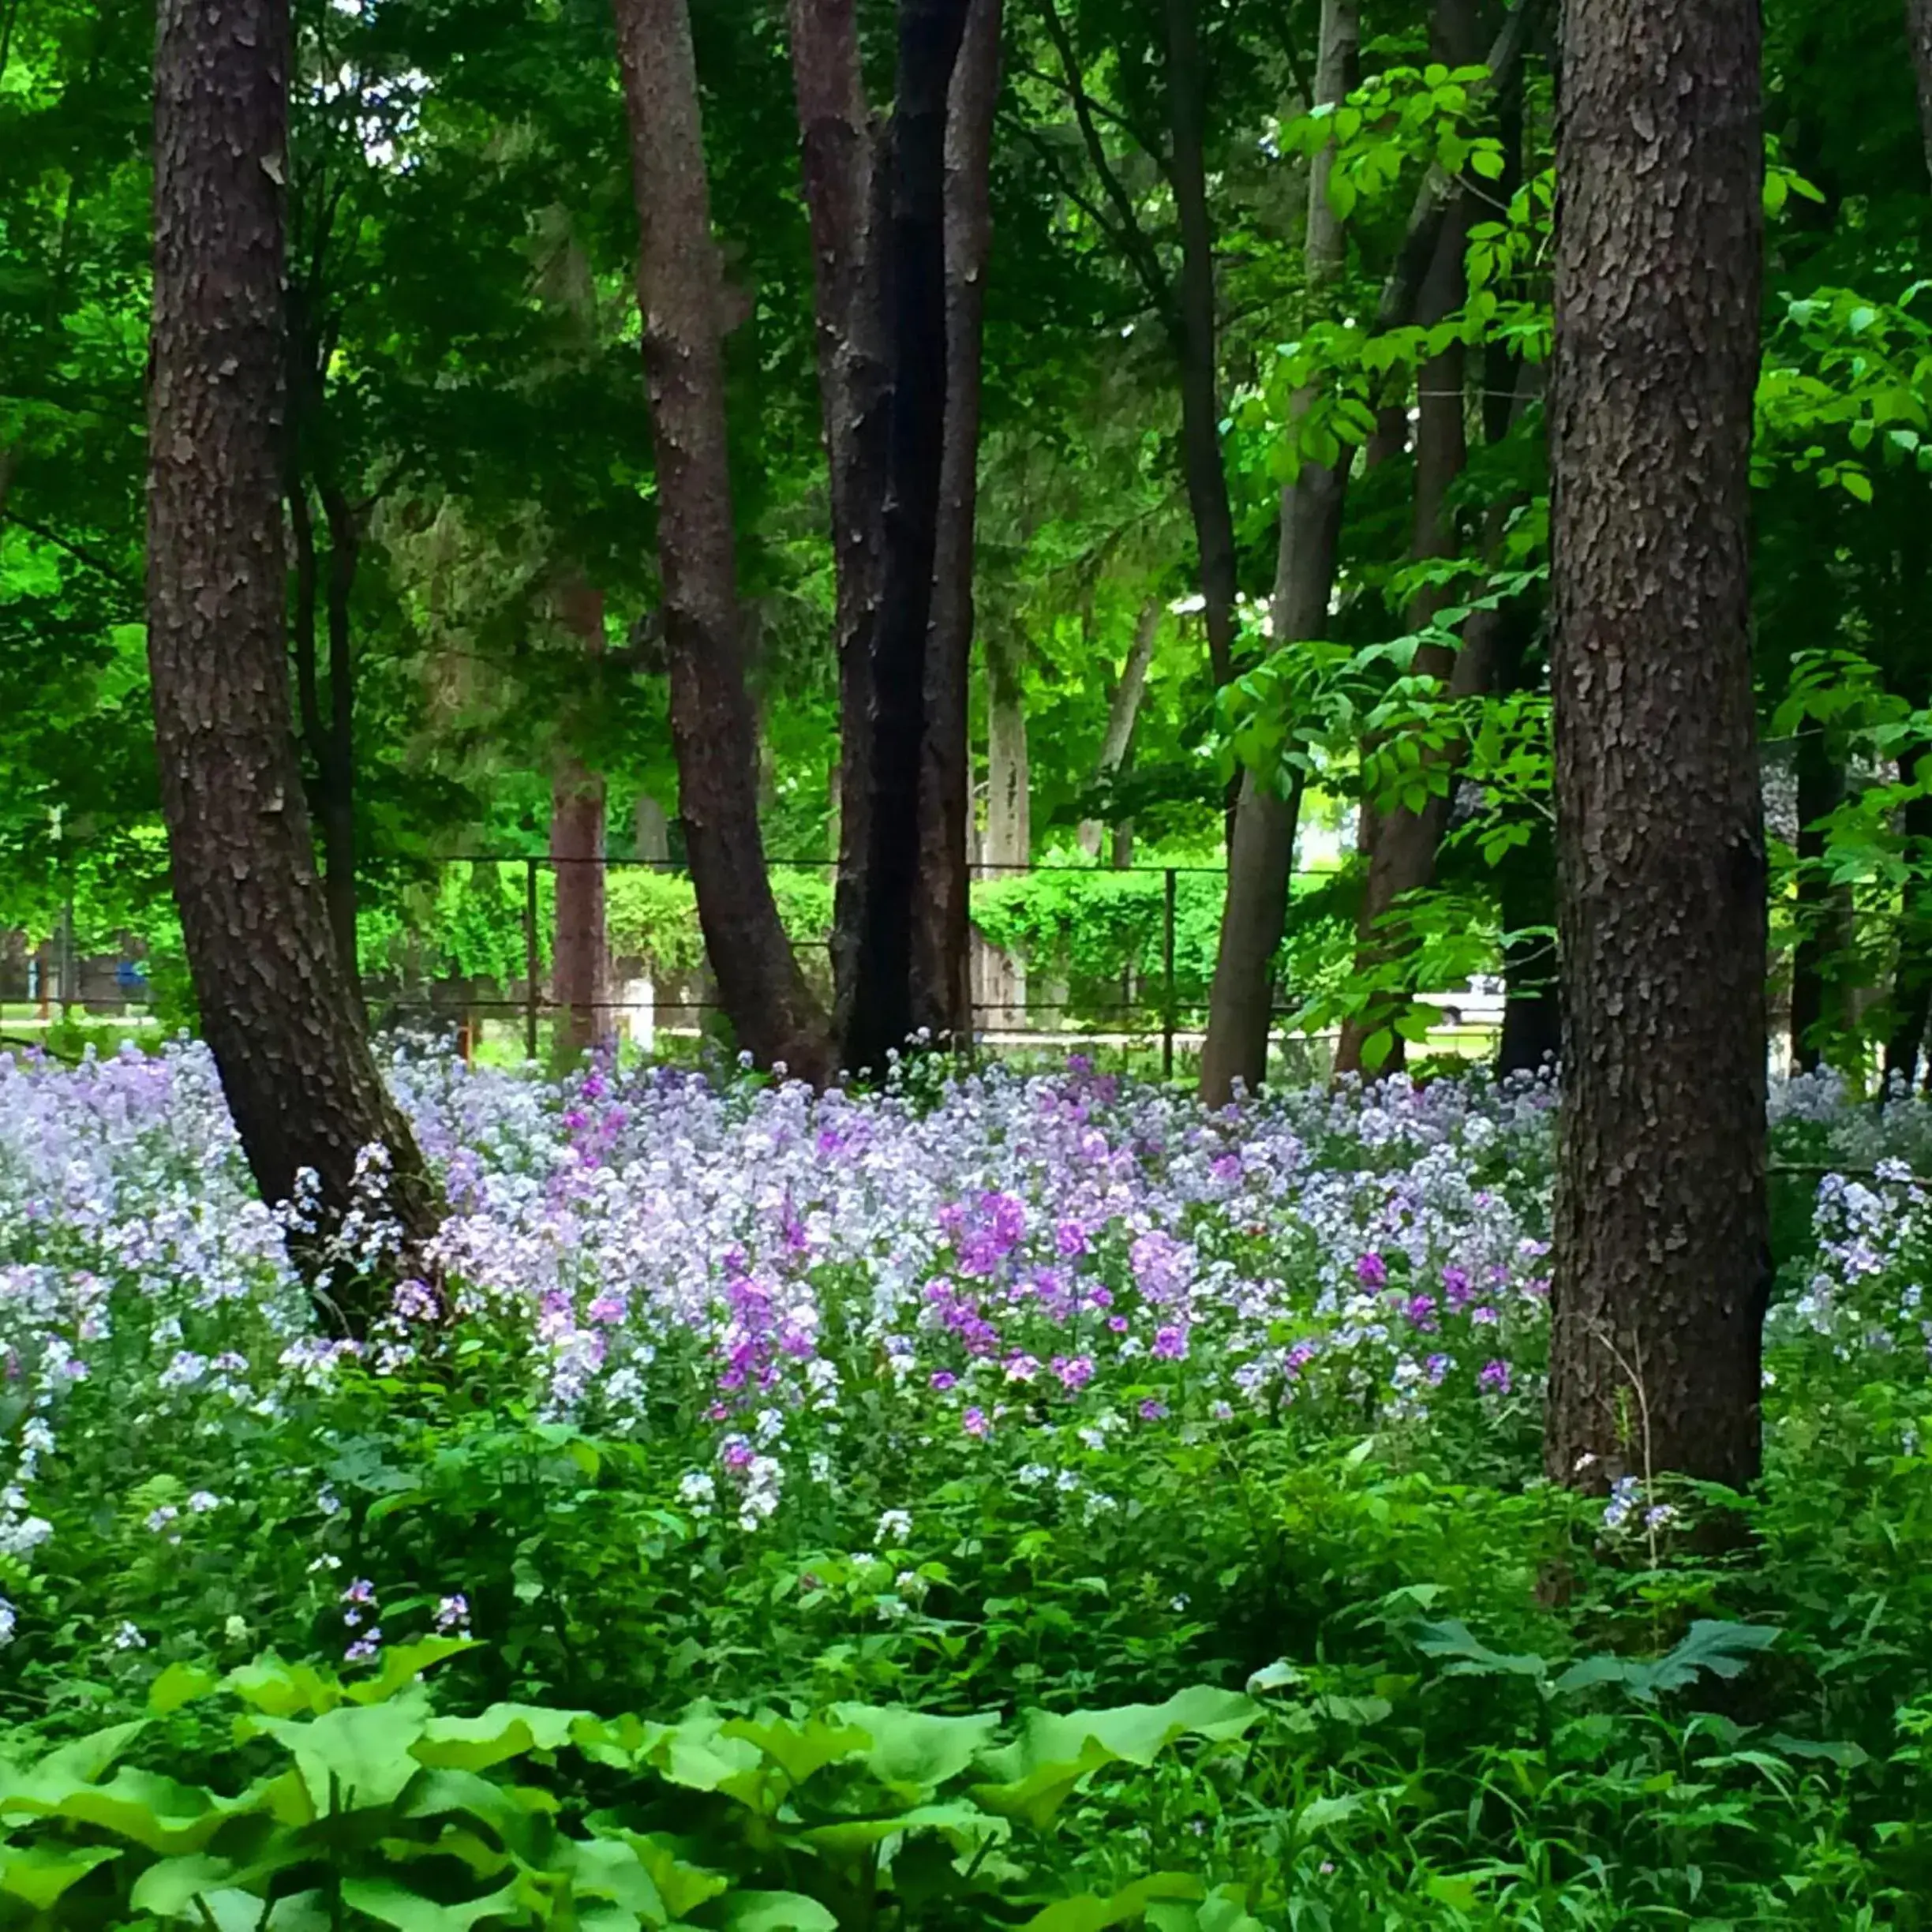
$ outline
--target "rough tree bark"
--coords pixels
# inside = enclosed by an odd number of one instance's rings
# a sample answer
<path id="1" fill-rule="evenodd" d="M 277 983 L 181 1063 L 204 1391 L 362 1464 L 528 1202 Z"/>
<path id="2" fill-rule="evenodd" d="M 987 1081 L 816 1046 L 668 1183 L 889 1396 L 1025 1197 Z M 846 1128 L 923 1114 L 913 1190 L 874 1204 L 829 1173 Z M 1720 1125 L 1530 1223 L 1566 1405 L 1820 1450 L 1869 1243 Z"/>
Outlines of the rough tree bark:
<path id="1" fill-rule="evenodd" d="M 816 342 L 833 545 L 841 732 L 837 792 L 839 843 L 832 950 L 835 998 L 834 1032 L 843 1038 L 849 1012 L 867 878 L 874 741 L 873 649 L 882 588 L 883 534 L 881 516 L 886 481 L 890 389 L 884 298 L 889 143 L 873 122 L 863 88 L 854 0 L 791 0 L 791 43 L 804 191 L 813 247 Z"/>
<path id="2" fill-rule="evenodd" d="M 711 228 L 695 68 L 687 0 L 614 0 L 640 230 L 638 295 L 656 457 L 665 637 L 683 821 L 702 929 L 724 1009 L 742 1044 L 763 1065 L 783 1061 L 796 1076 L 829 1078 L 833 1058 L 827 1024 L 792 953 L 771 891 L 757 807 L 757 732 L 745 676 L 743 615 L 738 598 L 724 402 L 722 268 Z"/>
<path id="3" fill-rule="evenodd" d="M 1237 587 L 1236 544 L 1220 435 L 1217 299 L 1213 229 L 1208 197 L 1205 142 L 1207 121 L 1206 84 L 1197 0 L 1164 0 L 1172 185 L 1181 240 L 1181 260 L 1172 322 L 1179 367 L 1184 475 L 1197 545 L 1204 620 L 1214 681 L 1219 686 L 1232 676 Z"/>
<path id="4" fill-rule="evenodd" d="M 559 745 L 552 762 L 550 852 L 554 877 L 552 997 L 559 1013 L 556 1048 L 558 1059 L 572 1061 L 585 1052 L 608 1047 L 616 1041 L 606 917 L 605 833 L 608 788 L 602 775 L 591 769 L 567 742 Z M 560 582 L 556 594 L 557 616 L 593 658 L 601 656 L 605 646 L 604 596 L 575 571 Z"/>
<path id="5" fill-rule="evenodd" d="M 1544 1460 L 1552 1479 L 1586 1485 L 1668 1470 L 1743 1487 L 1759 1472 L 1762 1325 L 1769 1286 L 1765 1167 L 1765 863 L 1750 650 L 1748 460 L 1757 363 L 1762 249 L 1760 28 L 1757 0 L 1564 0 L 1561 18 L 1552 434 L 1553 692 L 1565 1082 L 1555 1209 L 1553 1329 Z"/>
<path id="6" fill-rule="evenodd" d="M 969 977 L 971 769 L 969 704 L 985 278 L 991 243 L 990 165 L 994 121 L 1000 86 L 1002 0 L 972 0 L 950 81 L 945 144 L 944 215 L 945 376 L 943 441 L 926 659 L 919 800 L 919 886 L 912 905 L 912 1002 L 913 1024 L 938 1039 L 969 1044 L 972 1026 Z"/>
<path id="7" fill-rule="evenodd" d="M 1157 644 L 1163 605 L 1159 598 L 1152 598 L 1142 606 L 1129 652 L 1110 698 L 1101 750 L 1095 766 L 1096 779 L 1103 783 L 1118 776 L 1127 766 L 1146 681 Z M 1077 835 L 1080 845 L 1091 856 L 1098 859 L 1106 842 L 1106 827 L 1097 819 L 1081 822 Z M 1121 832 L 1132 833 L 1125 825 L 1115 826 L 1117 849 Z"/>
<path id="8" fill-rule="evenodd" d="M 889 1052 L 903 1046 L 915 1028 L 912 980 L 914 909 L 919 886 L 919 792 L 925 715 L 927 641 L 930 622 L 947 399 L 945 150 L 949 87 L 965 24 L 969 0 L 900 0 L 896 98 L 892 129 L 887 299 L 891 392 L 880 602 L 873 650 L 871 751 L 865 879 L 841 1053 L 846 1066 L 883 1071 Z"/>
<path id="9" fill-rule="evenodd" d="M 1284 930 L 1303 785 L 1297 773 L 1282 796 L 1245 773 L 1241 778 L 1229 852 L 1227 886 L 1199 1080 L 1200 1097 L 1211 1106 L 1228 1104 L 1237 1080 L 1252 1091 L 1264 1079 L 1272 1011 L 1274 962 Z M 1347 465 L 1346 455 L 1331 466 L 1305 462 L 1283 490 L 1271 630 L 1276 645 L 1319 638 L 1327 629 L 1340 535 Z M 1344 265 L 1345 234 L 1328 196 L 1333 152 L 1324 148 L 1311 168 L 1305 243 L 1306 275 L 1312 299 L 1319 300 Z M 1353 84 L 1359 54 L 1359 25 L 1354 0 L 1323 0 L 1313 106 L 1339 102 Z M 1297 415 L 1309 406 L 1305 396 L 1294 399 Z"/>
<path id="10" fill-rule="evenodd" d="M 328 645 L 328 713 L 322 777 L 321 827 L 325 893 L 331 926 L 352 992 L 360 1004 L 358 911 L 355 728 L 356 677 L 352 626 L 352 599 L 361 559 L 363 532 L 361 517 L 339 487 L 324 482 L 320 492 L 331 542 L 325 592 Z"/>
<path id="11" fill-rule="evenodd" d="M 203 1025 L 248 1161 L 266 1200 L 289 1198 L 302 1169 L 317 1177 L 321 1237 L 350 1204 L 358 1151 L 378 1142 L 389 1151 L 388 1204 L 418 1251 L 438 1223 L 437 1194 L 402 1114 L 388 1095 L 363 1035 L 317 880 L 289 711 L 283 526 L 285 378 L 283 294 L 290 28 L 285 0 L 239 0 L 219 9 L 163 0 L 155 63 L 155 228 L 148 514 L 148 638 L 162 795 L 175 891 Z M 334 1282 L 331 1291 L 351 1322 L 368 1318 L 371 1286 Z"/>

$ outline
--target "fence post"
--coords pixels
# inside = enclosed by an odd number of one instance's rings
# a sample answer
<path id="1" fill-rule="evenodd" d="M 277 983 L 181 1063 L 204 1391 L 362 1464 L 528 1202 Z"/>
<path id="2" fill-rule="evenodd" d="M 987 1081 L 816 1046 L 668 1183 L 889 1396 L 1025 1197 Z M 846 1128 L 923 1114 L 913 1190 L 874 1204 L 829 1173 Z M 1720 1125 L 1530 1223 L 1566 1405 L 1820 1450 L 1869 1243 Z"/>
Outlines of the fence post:
<path id="1" fill-rule="evenodd" d="M 1176 1013 L 1175 960 L 1176 943 L 1177 871 L 1170 865 L 1164 872 L 1163 948 L 1163 994 L 1162 1065 L 1163 1078 L 1170 1080 L 1173 1076 Z"/>
<path id="2" fill-rule="evenodd" d="M 526 979 L 525 1014 L 525 1042 L 526 1058 L 534 1062 L 537 1054 L 539 1013 L 539 964 L 537 861 L 534 858 L 526 859 L 523 918 Z"/>

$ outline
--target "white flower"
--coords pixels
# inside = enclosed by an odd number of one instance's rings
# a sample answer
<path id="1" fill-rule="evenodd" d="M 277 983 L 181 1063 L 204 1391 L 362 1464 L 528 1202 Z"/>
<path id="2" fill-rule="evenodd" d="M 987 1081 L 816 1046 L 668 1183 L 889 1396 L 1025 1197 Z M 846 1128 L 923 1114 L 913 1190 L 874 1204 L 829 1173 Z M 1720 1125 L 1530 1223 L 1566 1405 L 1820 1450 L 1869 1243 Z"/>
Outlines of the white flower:
<path id="1" fill-rule="evenodd" d="M 145 1649 L 148 1642 L 136 1625 L 130 1620 L 123 1620 L 113 1634 L 110 1642 L 115 1650 Z"/>
<path id="2" fill-rule="evenodd" d="M 875 1540 L 886 1544 L 901 1545 L 911 1537 L 912 1520 L 908 1512 L 902 1509 L 889 1509 L 881 1514 L 875 1528 Z"/>
<path id="3" fill-rule="evenodd" d="M 17 1613 L 13 1604 L 6 1599 L 0 1598 L 0 1649 L 4 1647 L 13 1640 L 17 1624 Z"/>

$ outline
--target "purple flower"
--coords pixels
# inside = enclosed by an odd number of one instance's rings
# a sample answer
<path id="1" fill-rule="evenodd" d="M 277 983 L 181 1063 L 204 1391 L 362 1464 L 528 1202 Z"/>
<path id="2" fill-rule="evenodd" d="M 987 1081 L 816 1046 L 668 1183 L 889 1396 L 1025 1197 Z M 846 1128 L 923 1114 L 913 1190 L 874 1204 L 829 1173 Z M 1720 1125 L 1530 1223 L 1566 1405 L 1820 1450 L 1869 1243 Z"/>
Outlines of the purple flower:
<path id="1" fill-rule="evenodd" d="M 1060 1221 L 1054 1230 L 1056 1252 L 1063 1259 L 1073 1259 L 1085 1254 L 1088 1250 L 1089 1242 L 1088 1231 L 1080 1221 L 1071 1218 Z"/>
<path id="2" fill-rule="evenodd" d="M 1139 1406 L 1138 1413 L 1143 1421 L 1154 1422 L 1165 1419 L 1169 1413 L 1166 1405 L 1156 1398 L 1148 1398 L 1142 1401 Z"/>
<path id="3" fill-rule="evenodd" d="M 1185 1357 L 1188 1351 L 1187 1334 L 1185 1327 L 1169 1324 L 1159 1328 L 1155 1337 L 1152 1352 L 1156 1357 L 1166 1360 L 1178 1360 Z"/>
<path id="4" fill-rule="evenodd" d="M 1406 1317 L 1412 1326 L 1425 1332 L 1434 1332 L 1439 1325 L 1436 1320 L 1436 1302 L 1434 1297 L 1426 1294 L 1417 1294 L 1410 1298 L 1405 1309 Z"/>
<path id="5" fill-rule="evenodd" d="M 934 1372 L 930 1377 L 930 1385 L 934 1390 L 942 1392 L 951 1390 L 957 1385 L 957 1376 L 950 1371 L 941 1370 Z"/>
<path id="6" fill-rule="evenodd" d="M 975 1406 L 967 1408 L 961 1417 L 961 1426 L 966 1433 L 975 1438 L 984 1438 L 990 1432 L 990 1424 L 983 1409 Z"/>
<path id="7" fill-rule="evenodd" d="M 1428 1357 L 1425 1367 L 1428 1379 L 1432 1386 L 1440 1386 L 1446 1377 L 1452 1365 L 1451 1357 L 1445 1354 L 1436 1353 Z"/>
<path id="8" fill-rule="evenodd" d="M 1356 1274 L 1358 1280 L 1365 1286 L 1378 1289 L 1387 1284 L 1388 1268 L 1380 1253 L 1368 1252 L 1360 1256 L 1356 1265 Z"/>
<path id="9" fill-rule="evenodd" d="M 1511 1372 L 1508 1365 L 1501 1360 L 1492 1359 L 1484 1365 L 1478 1376 L 1479 1385 L 1485 1391 L 1507 1395 L 1511 1387 Z"/>

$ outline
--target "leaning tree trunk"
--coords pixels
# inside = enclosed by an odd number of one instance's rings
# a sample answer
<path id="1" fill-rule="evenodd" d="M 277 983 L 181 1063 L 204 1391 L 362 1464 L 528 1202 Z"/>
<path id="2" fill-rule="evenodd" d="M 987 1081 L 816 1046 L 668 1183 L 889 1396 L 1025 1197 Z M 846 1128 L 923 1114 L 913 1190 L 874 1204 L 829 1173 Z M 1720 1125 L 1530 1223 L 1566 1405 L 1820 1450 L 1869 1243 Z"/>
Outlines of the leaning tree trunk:
<path id="1" fill-rule="evenodd" d="M 155 227 L 148 522 L 148 638 L 163 807 L 169 831 L 172 877 L 203 1025 L 249 1166 L 266 1200 L 289 1199 L 304 1169 L 316 1175 L 324 1239 L 350 1205 L 359 1152 L 375 1143 L 388 1151 L 388 1201 L 413 1250 L 427 1244 L 438 1222 L 437 1195 L 404 1118 L 388 1094 L 362 1032 L 317 879 L 289 713 L 282 511 L 285 380 L 283 295 L 290 28 L 285 0 L 238 0 L 220 9 L 163 0 L 155 61 Z M 373 1313 L 369 1290 L 335 1279 L 329 1291 L 352 1323 Z"/>
<path id="2" fill-rule="evenodd" d="M 757 730 L 745 676 L 743 623 L 737 590 L 724 383 L 722 266 L 712 228 L 687 0 L 614 0 L 641 235 L 638 293 L 655 449 L 665 635 L 681 816 L 706 948 L 725 1015 L 755 1061 L 818 1080 L 829 1076 L 833 1062 L 826 1023 L 792 953 L 772 893 L 758 810 Z"/>
<path id="3" fill-rule="evenodd" d="M 1210 1106 L 1227 1105 L 1238 1081 L 1252 1091 L 1264 1080 L 1273 1007 L 1275 959 L 1284 931 L 1303 783 L 1297 771 L 1278 793 L 1245 773 L 1240 781 L 1228 859 L 1227 885 L 1199 1079 L 1200 1097 Z M 1283 490 L 1271 628 L 1276 646 L 1320 638 L 1327 630 L 1339 549 L 1348 458 L 1327 466 L 1305 462 Z M 1328 195 L 1333 150 L 1324 149 L 1311 169 L 1304 249 L 1308 283 L 1317 294 L 1333 283 L 1343 265 L 1345 236 Z M 1354 0 L 1323 0 L 1314 105 L 1331 105 L 1345 98 L 1353 82 L 1359 47 L 1359 27 Z M 1297 417 L 1311 405 L 1305 393 L 1293 400 Z"/>
<path id="4" fill-rule="evenodd" d="M 900 0 L 897 92 L 891 140 L 892 185 L 887 279 L 891 396 L 880 602 L 873 650 L 871 747 L 865 874 L 841 1052 L 847 1067 L 883 1072 L 889 1053 L 904 1046 L 915 1026 L 912 984 L 914 913 L 920 886 L 919 800 L 930 627 L 947 413 L 946 140 L 949 89 L 970 0 Z"/>
<path id="5" fill-rule="evenodd" d="M 331 925 L 352 991 L 360 1004 L 356 784 L 354 750 L 356 689 L 351 604 L 361 558 L 362 527 L 360 517 L 339 487 L 324 483 L 320 492 L 331 540 L 326 594 L 329 706 L 322 787 L 322 842 L 324 864 L 324 888 Z"/>
<path id="6" fill-rule="evenodd" d="M 1159 598 L 1151 598 L 1143 605 L 1125 661 L 1112 694 L 1095 775 L 1104 784 L 1118 777 L 1129 765 L 1135 728 L 1158 638 L 1163 606 Z M 1079 844 L 1090 856 L 1099 859 L 1106 842 L 1106 827 L 1097 819 L 1082 822 L 1077 833 Z M 1131 852 L 1131 829 L 1122 821 L 1114 826 L 1116 850 L 1124 833 Z M 1131 858 L 1115 860 L 1123 870 Z"/>
<path id="7" fill-rule="evenodd" d="M 1217 302 L 1213 230 L 1208 196 L 1205 146 L 1207 121 L 1206 80 L 1200 32 L 1199 0 L 1164 0 L 1168 57 L 1166 79 L 1172 157 L 1171 183 L 1181 238 L 1181 260 L 1173 325 L 1179 365 L 1183 469 L 1196 540 L 1211 672 L 1217 687 L 1233 676 L 1237 586 L 1236 544 L 1220 432 Z"/>
<path id="8" fill-rule="evenodd" d="M 919 802 L 919 886 L 912 911 L 912 1003 L 914 1026 L 961 1046 L 971 1043 L 969 841 L 971 804 L 969 703 L 985 277 L 991 246 L 990 157 L 1000 73 L 1001 0 L 972 0 L 950 84 L 945 145 L 944 213 L 945 375 L 943 443 L 926 657 Z"/>
<path id="9" fill-rule="evenodd" d="M 1588 1485 L 1665 1470 L 1743 1487 L 1760 1469 L 1761 1339 L 1769 1282 L 1766 1196 L 1765 863 L 1750 647 L 1749 455 L 1757 362 L 1762 247 L 1760 29 L 1757 0 L 1564 0 L 1561 25 L 1552 434 L 1552 655 L 1565 1083 L 1555 1210 L 1553 1320 L 1545 1461 L 1552 1479 Z"/>
<path id="10" fill-rule="evenodd" d="M 605 781 L 567 743 L 559 746 L 552 764 L 550 852 L 554 878 L 553 1002 L 559 1011 L 556 1052 L 560 1061 L 574 1061 L 586 1051 L 609 1047 L 616 1039 L 607 930 L 605 852 L 607 789 Z M 602 656 L 605 643 L 603 594 L 575 574 L 559 586 L 558 613 L 592 659 Z"/>

